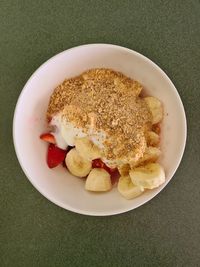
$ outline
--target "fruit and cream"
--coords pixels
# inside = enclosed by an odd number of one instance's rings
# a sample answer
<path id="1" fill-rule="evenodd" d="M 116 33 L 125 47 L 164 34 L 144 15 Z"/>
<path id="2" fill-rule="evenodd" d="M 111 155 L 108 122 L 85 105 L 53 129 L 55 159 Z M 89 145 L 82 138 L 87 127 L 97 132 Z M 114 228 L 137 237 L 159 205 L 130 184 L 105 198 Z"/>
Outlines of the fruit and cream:
<path id="1" fill-rule="evenodd" d="M 127 77 L 121 73 L 106 69 L 91 69 L 76 77 L 72 78 L 66 80 L 56 88 L 51 96 L 47 112 L 47 119 L 52 132 L 41 135 L 41 139 L 50 143 L 47 154 L 47 163 L 50 168 L 55 167 L 64 162 L 69 172 L 75 176 L 86 178 L 85 189 L 91 191 L 95 191 L 104 192 L 112 189 L 112 185 L 119 179 L 117 186 L 119 192 L 125 199 L 131 199 L 140 195 L 147 189 L 152 189 L 161 185 L 165 180 L 165 174 L 161 165 L 156 162 L 161 153 L 159 146 L 160 139 L 159 132 L 159 124 L 163 116 L 163 110 L 161 102 L 156 98 L 151 96 L 145 97 L 140 96 L 143 86 L 136 81 Z"/>
<path id="2" fill-rule="evenodd" d="M 102 131 L 97 132 L 91 127 L 89 127 L 88 132 L 83 132 L 83 129 L 80 127 L 76 127 L 74 123 L 70 122 L 67 120 L 62 118 L 62 113 L 53 117 L 50 123 L 51 127 L 52 125 L 54 130 L 52 133 L 55 137 L 57 146 L 63 149 L 67 148 L 67 146 L 75 146 L 75 141 L 76 139 L 88 136 L 91 141 L 101 149 L 103 147 L 103 143 L 105 139 L 105 133 Z"/>

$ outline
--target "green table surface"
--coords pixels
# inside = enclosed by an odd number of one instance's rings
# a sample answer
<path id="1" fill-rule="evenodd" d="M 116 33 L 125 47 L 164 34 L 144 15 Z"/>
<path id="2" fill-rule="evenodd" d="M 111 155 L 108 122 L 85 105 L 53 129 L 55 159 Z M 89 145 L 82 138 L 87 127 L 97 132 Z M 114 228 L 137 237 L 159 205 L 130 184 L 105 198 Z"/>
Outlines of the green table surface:
<path id="1" fill-rule="evenodd" d="M 200 125 L 200 89 L 199 85 L 200 63 L 200 4 L 199 0 L 187 1 L 176 0 L 166 1 L 155 0 L 135 1 L 88 1 L 64 1 L 2 0 L 0 4 L 0 118 L 1 125 L 0 140 L 0 266 L 102 266 L 153 266 L 184 266 L 188 267 L 200 266 L 200 143 L 199 139 Z M 59 52 L 74 46 L 87 43 L 109 43 L 121 45 L 135 50 L 145 55 L 154 61 L 167 73 L 174 83 L 182 99 L 186 112 L 188 127 L 187 145 L 181 164 L 173 179 L 161 193 L 148 203 L 135 210 L 119 215 L 108 217 L 90 217 L 73 213 L 58 207 L 43 197 L 31 184 L 22 171 L 15 154 L 12 139 L 12 122 L 15 105 L 22 88 L 32 73 L 45 61 Z"/>

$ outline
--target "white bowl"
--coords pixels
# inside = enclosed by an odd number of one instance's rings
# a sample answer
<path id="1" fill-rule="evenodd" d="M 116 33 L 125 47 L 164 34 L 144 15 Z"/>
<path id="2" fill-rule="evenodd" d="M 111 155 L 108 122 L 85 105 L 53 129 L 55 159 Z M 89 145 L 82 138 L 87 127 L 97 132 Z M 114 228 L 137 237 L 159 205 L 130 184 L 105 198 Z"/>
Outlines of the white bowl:
<path id="1" fill-rule="evenodd" d="M 53 57 L 38 68 L 28 81 L 22 91 L 17 103 L 14 116 L 13 127 L 13 133 L 15 149 L 18 159 L 25 174 L 38 191 L 48 199 L 54 203 L 68 210 L 82 214 L 103 216 L 117 214 L 131 210 L 140 206 L 150 200 L 160 192 L 167 184 L 173 176 L 181 160 L 184 151 L 186 139 L 186 119 L 184 109 L 180 98 L 175 87 L 166 74 L 154 63 L 144 56 L 132 50 L 119 46 L 107 44 L 90 44 L 73 48 L 65 51 Z M 54 169 L 48 169 L 46 161 L 47 144 L 39 139 L 40 134 L 46 131 L 45 113 L 47 109 L 49 98 L 55 87 L 65 79 L 77 75 L 86 70 L 98 67 L 111 68 L 137 80 L 145 87 L 149 95 L 155 96 L 163 102 L 164 108 L 164 116 L 162 128 L 161 144 L 163 155 L 160 160 L 166 172 L 166 182 L 158 188 L 147 192 L 135 199 L 129 200 L 122 198 L 115 187 L 111 192 L 106 193 L 96 194 L 85 191 L 84 186 L 84 181 L 71 175 L 61 166 Z"/>

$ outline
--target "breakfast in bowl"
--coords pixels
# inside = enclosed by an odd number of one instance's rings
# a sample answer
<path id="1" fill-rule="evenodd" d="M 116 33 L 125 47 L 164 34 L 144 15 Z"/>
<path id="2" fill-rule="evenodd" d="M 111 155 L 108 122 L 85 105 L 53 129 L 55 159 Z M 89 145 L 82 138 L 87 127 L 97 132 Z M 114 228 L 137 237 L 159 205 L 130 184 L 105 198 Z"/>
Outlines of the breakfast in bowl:
<path id="1" fill-rule="evenodd" d="M 120 72 L 115 71 L 111 69 L 98 68 L 86 71 L 75 77 L 64 80 L 54 91 L 50 98 L 46 116 L 48 124 L 48 131 L 40 136 L 41 139 L 49 143 L 47 151 L 47 163 L 50 168 L 63 164 L 72 175 L 85 179 L 85 189 L 89 191 L 98 192 L 104 192 L 109 191 L 116 185 L 119 192 L 125 199 L 132 199 L 140 195 L 147 190 L 156 188 L 165 182 L 165 173 L 163 167 L 157 162 L 161 154 L 161 150 L 159 146 L 160 140 L 160 126 L 163 116 L 163 107 L 160 100 L 152 96 L 145 96 L 143 87 L 139 82 L 129 78 Z"/>
<path id="2" fill-rule="evenodd" d="M 127 48 L 109 44 L 89 44 L 72 48 L 64 51 L 51 58 L 39 67 L 28 80 L 21 93 L 16 105 L 13 122 L 13 138 L 16 154 L 23 171 L 29 180 L 40 193 L 55 204 L 67 210 L 86 215 L 99 216 L 108 216 L 132 210 L 146 203 L 156 196 L 167 185 L 174 175 L 181 161 L 184 151 L 187 133 L 186 119 L 183 105 L 177 90 L 171 80 L 161 68 L 149 59 L 137 52 Z"/>

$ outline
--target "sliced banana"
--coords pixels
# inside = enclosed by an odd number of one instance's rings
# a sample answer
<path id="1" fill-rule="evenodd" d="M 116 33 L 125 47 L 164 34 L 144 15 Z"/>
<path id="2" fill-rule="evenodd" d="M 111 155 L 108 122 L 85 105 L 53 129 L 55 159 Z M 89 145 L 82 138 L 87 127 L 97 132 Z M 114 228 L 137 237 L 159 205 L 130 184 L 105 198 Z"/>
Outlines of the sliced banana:
<path id="1" fill-rule="evenodd" d="M 112 187 L 110 176 L 110 174 L 106 171 L 103 169 L 99 168 L 96 168 L 92 169 L 88 176 L 86 180 L 85 187 L 86 190 L 91 191 L 99 192 L 104 191 L 109 191 Z"/>
<path id="2" fill-rule="evenodd" d="M 151 189 L 155 188 L 159 186 L 163 183 L 165 182 L 165 173 L 163 168 L 160 164 L 156 163 L 150 163 L 146 165 L 141 167 L 138 167 L 130 171 L 129 174 L 133 183 L 142 188 L 147 189 Z"/>
<path id="3" fill-rule="evenodd" d="M 147 144 L 150 146 L 157 146 L 159 144 L 160 140 L 160 139 L 159 135 L 152 131 L 149 131 L 147 134 Z"/>
<path id="4" fill-rule="evenodd" d="M 163 116 L 163 110 L 161 102 L 157 98 L 153 97 L 146 97 L 144 98 L 152 114 L 152 124 L 155 124 L 161 121 Z"/>
<path id="5" fill-rule="evenodd" d="M 150 146 L 148 147 L 147 147 L 143 156 L 139 161 L 138 163 L 141 164 L 143 162 L 154 162 L 158 159 L 161 154 L 161 150 L 159 148 L 151 146 Z"/>
<path id="6" fill-rule="evenodd" d="M 121 176 L 125 176 L 129 174 L 130 169 L 130 165 L 128 164 L 123 164 L 125 165 L 118 166 L 118 170 Z"/>
<path id="7" fill-rule="evenodd" d="M 85 159 L 80 155 L 79 154 L 75 148 L 73 148 L 68 152 L 66 157 L 65 160 L 66 165 L 69 171 L 74 175 L 78 177 L 83 177 L 87 176 L 90 171 L 92 167 L 92 162 Z"/>
<path id="8" fill-rule="evenodd" d="M 91 160 L 96 159 L 101 157 L 100 149 L 91 141 L 86 137 L 82 137 L 84 138 L 77 138 L 75 141 L 75 145 L 76 149 L 81 156 L 86 159 Z"/>
<path id="9" fill-rule="evenodd" d="M 117 187 L 119 192 L 124 198 L 128 199 L 132 199 L 142 194 L 143 192 L 143 190 L 138 186 L 132 183 L 131 179 L 129 175 L 125 176 L 121 176 L 119 180 L 118 185 Z"/>

